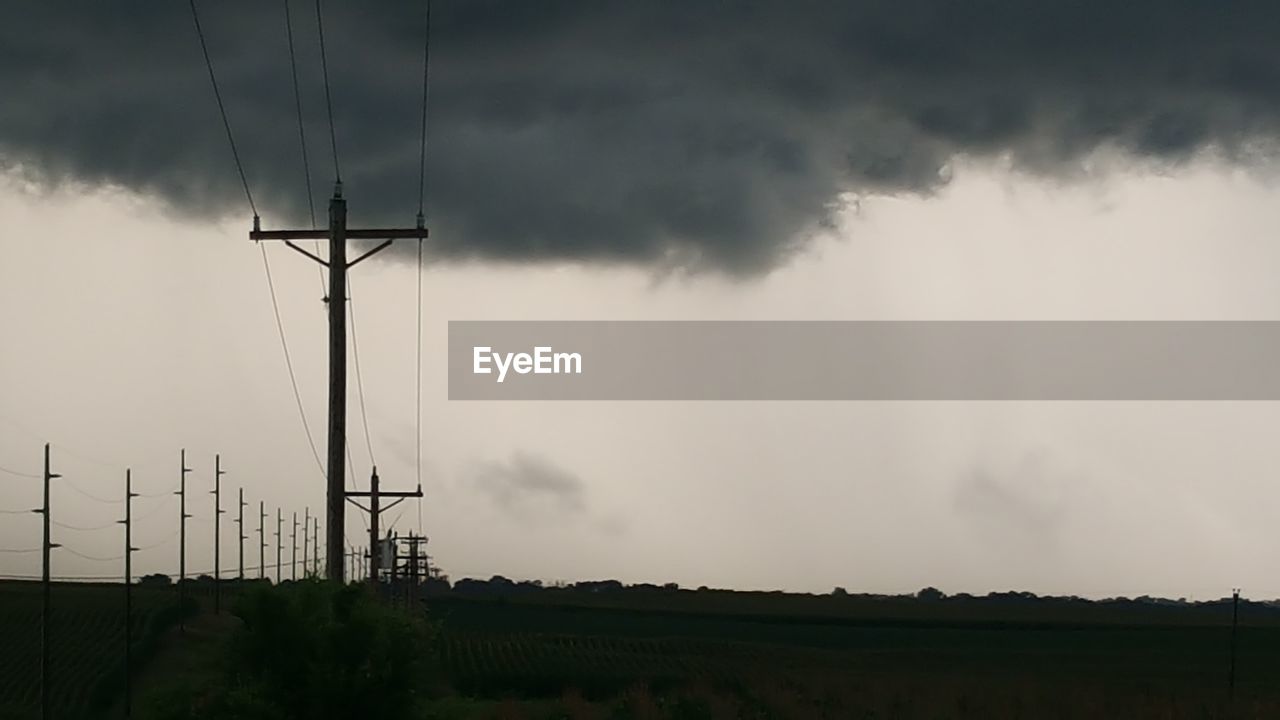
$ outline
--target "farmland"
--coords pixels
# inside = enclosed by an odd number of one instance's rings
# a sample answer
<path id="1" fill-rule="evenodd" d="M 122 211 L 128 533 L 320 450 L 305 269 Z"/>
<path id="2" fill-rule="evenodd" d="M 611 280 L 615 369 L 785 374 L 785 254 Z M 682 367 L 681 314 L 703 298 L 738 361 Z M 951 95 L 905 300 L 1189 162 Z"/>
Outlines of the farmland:
<path id="1" fill-rule="evenodd" d="M 455 692 L 469 698 L 522 703 L 569 698 L 603 712 L 638 703 L 669 707 L 702 707 L 693 717 L 719 707 L 719 716 L 800 717 L 822 716 L 973 717 L 1213 716 L 1227 706 L 1231 635 L 1229 604 L 1168 606 L 1127 603 L 962 601 L 920 602 L 908 598 L 864 599 L 736 593 L 648 593 L 579 594 L 552 591 L 521 597 L 477 598 L 438 597 L 428 607 L 440 624 L 439 664 Z M 1280 622 L 1271 608 L 1250 605 L 1237 635 L 1236 707 L 1254 708 L 1260 718 L 1280 710 Z"/>
<path id="2" fill-rule="evenodd" d="M 417 711 L 394 717 L 459 718 L 778 718 L 845 717 L 927 718 L 1048 717 L 1280 717 L 1280 611 L 1270 605 L 1243 603 L 1235 643 L 1235 700 L 1228 693 L 1232 642 L 1230 602 L 1180 603 L 1029 598 L 1016 595 L 935 599 L 630 589 L 608 592 L 556 589 L 510 593 L 433 592 L 422 603 L 426 632 L 401 645 L 415 659 Z M 139 718 L 219 717 L 219 711 L 174 710 L 187 698 L 234 701 L 211 688 L 235 686 L 261 673 L 246 666 L 312 669 L 280 678 L 304 697 L 317 691 L 316 678 L 362 666 L 344 653 L 397 652 L 385 641 L 403 631 L 398 610 L 353 614 L 380 642 L 355 644 L 334 657 L 307 654 L 356 639 L 324 609 L 324 585 L 290 582 L 266 591 L 265 602 L 242 604 L 243 589 L 229 588 L 234 611 L 215 624 L 207 614 L 194 621 L 184 643 L 166 643 L 167 659 L 139 676 Z M 122 589 L 119 585 L 55 585 L 54 692 L 57 718 L 108 717 L 105 707 L 118 708 Z M 0 584 L 4 637 L 0 718 L 35 718 L 38 698 L 39 585 Z M 173 609 L 174 589 L 138 587 L 135 594 L 138 633 L 146 644 Z M 238 646 L 257 649 L 227 665 L 223 643 L 250 628 L 262 635 Z M 308 718 L 353 699 L 344 695 L 320 703 Z M 242 623 L 232 615 L 263 611 L 271 621 Z M 349 587 L 368 604 L 373 597 Z"/>
<path id="3" fill-rule="evenodd" d="M 124 594 L 123 585 L 106 585 L 55 583 L 51 591 L 51 697 L 55 718 L 99 717 L 102 709 L 116 700 L 122 686 Z M 0 581 L 0 703 L 0 719 L 17 720 L 40 717 L 40 634 L 41 584 L 33 582 Z M 142 656 L 159 631 L 176 616 L 174 588 L 135 587 L 133 600 L 135 652 Z"/>

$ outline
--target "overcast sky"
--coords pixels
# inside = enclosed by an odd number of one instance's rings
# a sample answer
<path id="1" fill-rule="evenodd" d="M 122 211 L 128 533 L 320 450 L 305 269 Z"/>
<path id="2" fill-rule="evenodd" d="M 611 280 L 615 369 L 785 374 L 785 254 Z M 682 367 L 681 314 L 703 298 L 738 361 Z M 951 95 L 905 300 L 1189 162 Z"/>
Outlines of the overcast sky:
<path id="1" fill-rule="evenodd" d="M 1278 319 L 1275 152 L 1280 66 L 1270 31 L 1280 14 L 1265 3 L 985 2 L 504 3 L 439 0 L 434 14 L 427 208 L 433 236 L 424 288 L 422 525 L 438 563 L 453 576 L 643 581 L 816 591 L 1015 590 L 1084 595 L 1280 596 L 1274 569 L 1277 455 L 1272 437 L 1280 409 L 1269 403 L 448 403 L 443 344 L 450 319 Z M 36 474 L 44 440 L 55 445 L 54 518 L 88 528 L 118 519 L 121 507 L 85 497 L 119 498 L 126 465 L 144 494 L 173 489 L 182 446 L 192 464 L 188 568 L 211 568 L 213 453 L 223 453 L 227 510 L 243 485 L 254 559 L 258 501 L 290 513 L 323 508 L 323 481 L 294 405 L 259 251 L 186 6 L 158 2 L 132 15 L 95 3 L 16 3 L 0 34 L 0 215 L 5 223 L 0 281 L 0 467 Z M 416 210 L 422 27 L 420 4 L 329 4 L 325 19 L 339 152 L 353 224 L 411 224 Z M 201 4 L 209 46 L 264 227 L 309 223 L 282 10 L 272 3 Z M 411 246 L 353 271 L 353 298 L 373 454 L 386 487 L 414 485 L 415 269 Z M 267 248 L 305 413 L 323 457 L 326 366 L 324 308 L 315 264 L 279 246 Z M 320 216 L 333 179 L 312 5 L 292 4 L 315 199 Z M 55 575 L 115 575 L 118 555 L 120 530 L 55 528 Z M 176 502 L 165 496 L 138 499 L 138 572 L 176 570 Z M 0 550 L 38 548 L 39 516 L 0 514 Z M 0 471 L 0 511 L 38 506 L 39 481 Z M 370 464 L 352 375 L 350 441 L 357 482 L 366 483 Z M 0 574 L 38 574 L 39 553 L 4 553 Z M 235 561 L 234 525 L 225 524 L 224 566 Z M 418 529 L 417 505 L 408 505 L 396 527 Z"/>

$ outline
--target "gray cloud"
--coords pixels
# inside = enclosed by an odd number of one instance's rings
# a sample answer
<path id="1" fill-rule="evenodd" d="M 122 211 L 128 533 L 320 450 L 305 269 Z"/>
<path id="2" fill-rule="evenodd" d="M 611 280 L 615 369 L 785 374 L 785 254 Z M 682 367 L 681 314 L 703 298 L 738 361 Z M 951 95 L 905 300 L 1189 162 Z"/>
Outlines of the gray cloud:
<path id="1" fill-rule="evenodd" d="M 518 452 L 505 463 L 492 462 L 477 466 L 472 475 L 472 484 L 503 511 L 515 516 L 527 518 L 550 511 L 566 515 L 579 515 L 585 511 L 585 486 L 580 478 L 540 457 Z"/>
<path id="2" fill-rule="evenodd" d="M 970 523 L 975 533 L 992 547 L 1016 556 L 1056 551 L 1075 499 L 1070 490 L 1078 484 L 1078 478 L 1069 479 L 1049 464 L 1044 453 L 1028 453 L 1012 466 L 1001 467 L 988 463 L 975 465 L 962 479 L 954 494 L 955 509 Z"/>
<path id="3" fill-rule="evenodd" d="M 1073 175 L 1083 158 L 1101 147 L 1133 159 L 1179 164 L 1206 148 L 1235 163 L 1272 156 L 1280 94 L 1279 5 L 1259 0 L 1047 0 L 1030 4 L 1024 0 L 828 0 L 711 2 L 562 0 L 535 3 L 440 0 L 434 10 L 429 201 L 433 251 L 444 257 L 637 263 L 752 274 L 783 264 L 848 195 L 929 193 L 944 185 L 955 157 L 1008 158 L 1018 167 L 1053 175 Z M 181 212 L 201 218 L 243 207 L 186 4 L 10 1 L 0 35 L 0 161 L 49 182 L 113 184 L 160 196 Z M 421 41 L 421 3 L 325 3 L 339 150 L 354 222 L 411 223 L 416 210 Z M 269 226 L 306 218 L 281 3 L 241 2 L 202 4 L 207 35 L 251 182 Z M 331 176 L 312 6 L 293 3 L 317 203 L 328 195 Z"/>

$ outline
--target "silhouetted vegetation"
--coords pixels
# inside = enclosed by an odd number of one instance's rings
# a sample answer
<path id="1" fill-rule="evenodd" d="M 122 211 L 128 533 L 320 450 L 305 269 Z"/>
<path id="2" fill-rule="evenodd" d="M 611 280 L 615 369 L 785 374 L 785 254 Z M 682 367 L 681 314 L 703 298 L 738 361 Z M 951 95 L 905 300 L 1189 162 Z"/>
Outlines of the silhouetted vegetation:
<path id="1" fill-rule="evenodd" d="M 234 614 L 240 621 L 216 656 L 209 676 L 181 682 L 153 700 L 144 717 L 165 718 L 275 719 L 302 718 L 407 717 L 427 680 L 431 645 L 425 622 L 379 602 L 361 586 L 339 586 L 317 580 L 246 589 L 236 601 Z"/>

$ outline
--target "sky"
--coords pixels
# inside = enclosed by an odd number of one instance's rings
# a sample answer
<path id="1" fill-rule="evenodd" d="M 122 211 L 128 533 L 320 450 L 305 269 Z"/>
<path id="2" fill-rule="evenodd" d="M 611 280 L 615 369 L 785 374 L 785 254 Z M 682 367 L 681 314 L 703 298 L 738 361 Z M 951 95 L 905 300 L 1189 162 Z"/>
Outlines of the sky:
<path id="1" fill-rule="evenodd" d="M 1261 3 L 981 3 L 960 13 L 952 3 L 463 3 L 441 0 L 433 10 L 426 194 L 431 237 L 423 277 L 422 527 L 437 563 L 452 576 L 642 581 L 757 589 L 888 592 L 1021 590 L 1090 596 L 1280 596 L 1274 564 L 1274 403 L 469 403 L 447 401 L 444 342 L 449 319 L 1276 320 L 1280 290 L 1270 275 L 1280 256 L 1268 233 L 1276 205 L 1276 54 L 1266 32 L 1277 11 Z M 29 24 L 0 28 L 0 78 L 13 92 L 0 111 L 0 244 L 0 468 L 0 511 L 37 507 L 42 442 L 53 443 L 55 517 L 66 526 L 99 527 L 120 518 L 119 499 L 127 466 L 139 491 L 136 572 L 175 571 L 179 449 L 186 447 L 190 466 L 189 570 L 212 568 L 212 456 L 222 454 L 226 510 L 245 488 L 248 565 L 256 564 L 257 503 L 284 508 L 286 559 L 292 512 L 323 507 L 323 481 L 292 394 L 263 267 L 266 252 L 306 419 L 323 458 L 326 363 L 321 281 L 314 264 L 282 247 L 249 242 L 250 218 L 188 10 L 170 3 L 117 14 L 94 4 L 17 3 Z M 334 177 L 312 6 L 291 7 L 313 189 L 304 180 L 283 13 L 254 3 L 201 4 L 202 26 L 263 227 L 309 224 L 308 196 L 321 216 Z M 411 224 L 416 210 L 423 9 L 416 4 L 324 4 L 336 139 L 353 225 Z M 353 374 L 349 427 L 355 481 L 366 482 L 373 454 L 385 487 L 414 487 L 417 266 L 409 244 L 352 272 L 353 307 L 370 436 L 366 443 Z M 112 524 L 92 531 L 55 526 L 55 575 L 118 574 L 122 534 Z M 0 550 L 38 548 L 39 516 L 0 514 Z M 3 552 L 0 574 L 37 575 L 39 553 Z M 234 524 L 224 523 L 223 565 L 236 562 Z M 400 531 L 420 528 L 413 502 L 395 522 Z M 351 511 L 348 536 L 364 528 Z"/>

